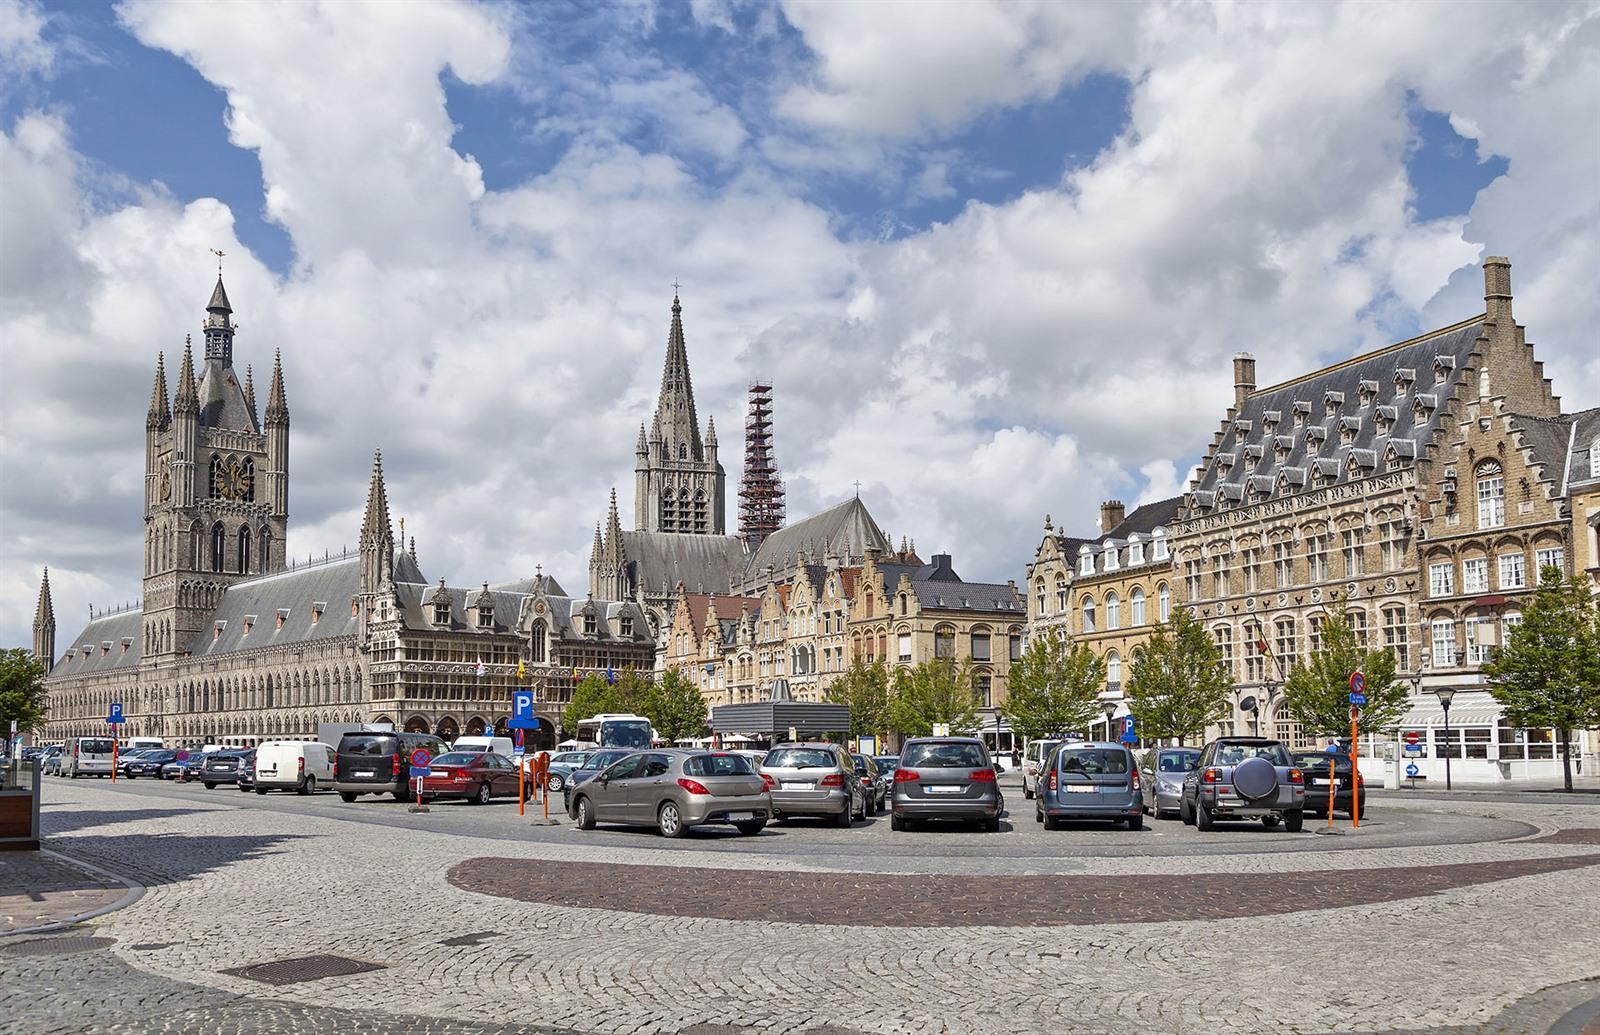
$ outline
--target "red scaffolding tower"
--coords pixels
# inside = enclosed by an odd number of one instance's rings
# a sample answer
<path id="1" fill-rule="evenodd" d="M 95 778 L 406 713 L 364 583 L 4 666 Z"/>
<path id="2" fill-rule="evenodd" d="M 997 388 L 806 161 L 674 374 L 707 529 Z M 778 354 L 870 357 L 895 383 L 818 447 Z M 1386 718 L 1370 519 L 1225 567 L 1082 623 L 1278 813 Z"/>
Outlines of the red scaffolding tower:
<path id="1" fill-rule="evenodd" d="M 740 533 L 754 546 L 783 525 L 785 518 L 785 495 L 783 485 L 773 458 L 772 439 L 772 385 L 764 383 L 754 383 L 749 386 L 749 408 L 745 424 L 746 454 L 740 489 Z"/>

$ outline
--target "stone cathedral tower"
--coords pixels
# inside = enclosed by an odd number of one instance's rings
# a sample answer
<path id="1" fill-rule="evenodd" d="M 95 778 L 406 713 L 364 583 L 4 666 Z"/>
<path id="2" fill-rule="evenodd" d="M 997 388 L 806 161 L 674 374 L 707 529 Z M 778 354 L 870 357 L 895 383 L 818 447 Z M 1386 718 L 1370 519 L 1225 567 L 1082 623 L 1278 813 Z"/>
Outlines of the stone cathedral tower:
<path id="1" fill-rule="evenodd" d="M 170 404 L 163 358 L 159 357 L 146 428 L 143 658 L 176 658 L 192 643 L 228 585 L 247 577 L 284 569 L 288 512 L 288 415 L 280 359 L 275 358 L 264 423 L 258 421 L 253 381 L 249 367 L 242 385 L 233 367 L 233 313 L 220 274 L 203 319 L 204 365 L 197 378 L 188 340 Z"/>
<path id="2" fill-rule="evenodd" d="M 635 530 L 700 535 L 721 535 L 725 533 L 725 473 L 717 458 L 717 442 L 714 420 L 709 421 L 703 440 L 698 423 L 681 316 L 682 306 L 675 292 L 668 343 L 657 408 L 648 435 L 641 425 L 636 448 Z"/>

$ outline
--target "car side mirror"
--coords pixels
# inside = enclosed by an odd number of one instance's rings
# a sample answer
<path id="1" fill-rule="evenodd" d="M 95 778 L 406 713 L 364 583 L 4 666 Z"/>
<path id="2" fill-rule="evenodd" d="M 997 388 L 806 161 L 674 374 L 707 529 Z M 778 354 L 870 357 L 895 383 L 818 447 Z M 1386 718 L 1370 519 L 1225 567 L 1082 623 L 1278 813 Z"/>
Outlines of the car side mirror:
<path id="1" fill-rule="evenodd" d="M 1193 772 L 1198 770 L 1199 766 L 1198 760 L 1187 762 L 1186 772 Z"/>

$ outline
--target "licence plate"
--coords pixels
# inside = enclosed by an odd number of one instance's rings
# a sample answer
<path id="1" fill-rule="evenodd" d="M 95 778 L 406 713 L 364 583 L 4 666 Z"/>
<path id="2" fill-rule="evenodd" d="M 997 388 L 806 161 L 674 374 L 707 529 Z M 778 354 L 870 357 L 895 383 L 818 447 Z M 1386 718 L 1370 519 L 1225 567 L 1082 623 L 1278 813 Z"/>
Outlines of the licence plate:
<path id="1" fill-rule="evenodd" d="M 1094 793 L 1099 789 L 1095 786 L 1089 785 L 1070 784 L 1066 786 L 1067 791 L 1073 793 Z"/>
<path id="2" fill-rule="evenodd" d="M 959 786 L 928 786 L 923 789 L 930 794 L 955 794 L 963 792 L 966 788 Z"/>
<path id="3" fill-rule="evenodd" d="M 814 789 L 815 785 L 810 783 L 802 782 L 784 782 L 780 785 L 782 790 L 810 790 Z"/>
<path id="4" fill-rule="evenodd" d="M 356 771 L 353 775 L 360 777 L 371 777 L 375 775 L 375 771 Z"/>
<path id="5" fill-rule="evenodd" d="M 446 771 L 434 770 L 430 770 L 429 775 L 431 777 L 446 777 L 450 775 L 450 773 Z"/>
<path id="6" fill-rule="evenodd" d="M 755 818 L 754 813 L 748 812 L 728 813 L 727 819 L 731 822 L 738 822 L 752 820 Z"/>

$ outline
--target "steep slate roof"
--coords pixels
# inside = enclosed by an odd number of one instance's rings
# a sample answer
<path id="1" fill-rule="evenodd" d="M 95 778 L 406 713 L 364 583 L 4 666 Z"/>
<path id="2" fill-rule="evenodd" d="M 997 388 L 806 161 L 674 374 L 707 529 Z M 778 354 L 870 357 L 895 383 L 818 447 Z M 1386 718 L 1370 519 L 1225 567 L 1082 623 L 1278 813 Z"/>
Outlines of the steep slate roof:
<path id="1" fill-rule="evenodd" d="M 745 569 L 744 541 L 738 537 L 639 531 L 622 531 L 621 535 L 633 585 L 648 593 L 671 591 L 680 581 L 691 590 L 726 593 L 731 587 L 734 577 Z"/>
<path id="2" fill-rule="evenodd" d="M 634 603 L 567 597 L 564 592 L 554 593 L 546 591 L 546 599 L 549 605 L 548 615 L 552 630 L 562 640 L 598 641 L 623 639 L 635 644 L 652 642 L 649 626 L 641 609 Z M 598 619 L 596 633 L 591 637 L 578 632 L 585 607 L 590 603 L 594 604 Z M 633 618 L 633 633 L 627 638 L 622 637 L 616 624 L 621 617 Z M 547 580 L 547 587 L 555 585 L 553 580 Z"/>
<path id="3" fill-rule="evenodd" d="M 208 360 L 198 387 L 201 426 L 259 433 L 254 413 L 246 402 L 242 388 L 232 369 L 215 360 Z"/>
<path id="4" fill-rule="evenodd" d="M 869 547 L 888 552 L 890 547 L 860 498 L 852 498 L 793 524 L 781 528 L 764 539 L 745 569 L 752 574 L 760 574 L 769 565 L 779 571 L 786 570 L 801 550 L 814 551 L 818 559 L 832 552 L 842 560 L 861 557 Z"/>
<path id="5" fill-rule="evenodd" d="M 531 595 L 535 590 L 537 583 L 537 576 L 498 584 L 491 584 L 490 589 L 527 595 Z M 544 575 L 545 592 L 552 597 L 566 597 L 570 595 L 552 576 Z"/>
<path id="6" fill-rule="evenodd" d="M 64 655 L 53 668 L 48 678 L 53 679 L 102 672 L 108 672 L 138 667 L 141 655 L 143 615 L 140 609 L 135 608 L 92 619 L 65 647 L 74 653 L 70 659 Z M 124 639 L 131 640 L 126 651 L 121 648 Z M 109 650 L 102 655 L 102 648 L 109 644 Z"/>
<path id="7" fill-rule="evenodd" d="M 1572 440 L 1573 415 L 1562 415 L 1555 418 L 1543 418 L 1514 414 L 1510 421 L 1512 429 L 1521 433 L 1523 444 L 1532 451 L 1532 459 L 1543 467 L 1543 476 L 1560 488 L 1569 463 L 1569 444 Z"/>
<path id="8" fill-rule="evenodd" d="M 1357 450 L 1358 478 L 1387 468 L 1386 448 L 1390 439 L 1412 439 L 1420 451 L 1442 426 L 1445 405 L 1464 377 L 1468 360 L 1484 328 L 1481 317 L 1351 359 L 1286 383 L 1259 390 L 1247 396 L 1205 462 L 1187 499 L 1188 516 L 1212 511 L 1220 501 L 1248 501 L 1247 480 L 1253 477 L 1277 478 L 1287 468 L 1310 468 L 1320 459 L 1338 463 L 1317 465 L 1335 474 L 1331 481 L 1349 480 L 1348 457 Z M 1379 405 L 1397 407 L 1397 419 L 1383 436 L 1375 430 L 1374 409 Z M 1294 447 L 1280 457 L 1272 440 L 1284 434 L 1294 435 Z M 1347 420 L 1356 429 L 1352 442 L 1343 442 L 1339 431 Z M 1361 401 L 1363 382 L 1377 387 L 1365 406 Z M 1397 392 L 1397 372 L 1415 376 Z M 1270 492 L 1268 496 L 1300 491 L 1293 483 L 1287 488 Z M 1294 414 L 1305 414 L 1306 426 L 1294 428 Z M 1444 383 L 1435 383 L 1435 369 L 1445 371 Z M 1268 419 L 1270 412 L 1279 415 L 1275 425 Z M 1410 463 L 1402 456 L 1395 465 Z M 1310 433 L 1321 428 L 1322 437 Z"/>
<path id="9" fill-rule="evenodd" d="M 1591 449 L 1600 449 L 1600 406 L 1571 415 L 1577 431 L 1572 437 L 1567 482 L 1568 486 L 1595 480 L 1591 473 Z"/>
<path id="10" fill-rule="evenodd" d="M 760 611 L 761 602 L 759 598 L 695 593 L 685 593 L 682 597 L 689 610 L 692 627 L 698 631 L 704 628 L 709 606 L 714 600 L 718 616 L 719 622 L 729 620 L 737 621 L 742 613 Z"/>
<path id="11" fill-rule="evenodd" d="M 878 569 L 883 573 L 885 592 L 892 595 L 898 586 L 901 575 L 906 575 L 921 607 L 926 609 L 1024 612 L 1024 604 L 1017 590 L 1006 584 L 971 583 L 962 581 L 951 566 L 949 554 L 938 554 L 928 563 L 918 566 L 893 563 L 877 564 Z"/>
<path id="12" fill-rule="evenodd" d="M 193 656 L 211 656 L 243 650 L 255 650 L 355 636 L 359 621 L 351 612 L 350 600 L 359 593 L 360 555 L 351 555 L 234 583 L 228 587 L 209 624 L 203 627 L 188 649 Z M 319 618 L 313 623 L 313 603 L 326 605 Z M 283 629 L 276 628 L 278 610 L 286 610 Z M 251 631 L 245 635 L 244 620 L 246 615 L 254 615 Z M 227 623 L 214 637 L 214 622 Z"/>
<path id="13" fill-rule="evenodd" d="M 1170 524 L 1178 518 L 1183 498 L 1178 496 L 1146 504 L 1136 508 L 1109 532 L 1093 538 L 1058 536 L 1057 540 L 1068 564 L 1074 571 L 1078 570 L 1080 551 L 1084 545 L 1090 546 L 1094 554 L 1096 572 L 1104 571 L 1105 548 L 1112 543 L 1117 544 L 1119 568 L 1129 567 L 1130 550 L 1127 544 L 1132 535 L 1139 534 L 1145 543 L 1144 560 L 1133 566 L 1155 563 L 1169 564 L 1168 558 L 1156 559 L 1152 557 L 1149 548 L 1153 532 Z"/>
<path id="14" fill-rule="evenodd" d="M 476 609 L 468 604 L 469 597 L 475 597 L 483 591 L 478 587 L 427 586 L 416 584 L 396 584 L 395 591 L 400 607 L 402 623 L 409 629 L 422 631 L 448 628 L 433 623 L 433 608 L 435 600 L 442 594 L 450 606 L 450 629 L 456 631 L 508 632 L 515 630 L 525 594 L 492 589 L 487 592 L 493 606 L 493 628 L 480 630 L 477 624 Z"/>

